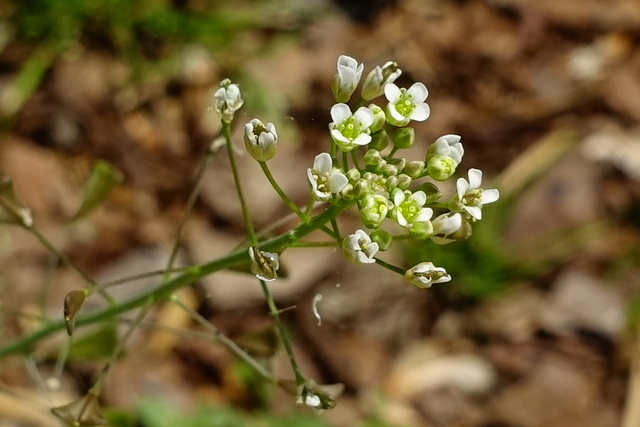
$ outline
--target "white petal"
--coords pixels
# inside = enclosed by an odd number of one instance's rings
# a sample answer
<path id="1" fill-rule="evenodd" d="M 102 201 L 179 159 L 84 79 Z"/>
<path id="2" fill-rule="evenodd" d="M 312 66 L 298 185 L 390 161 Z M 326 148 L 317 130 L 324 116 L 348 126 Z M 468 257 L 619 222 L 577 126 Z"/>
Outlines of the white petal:
<path id="1" fill-rule="evenodd" d="M 333 171 L 330 176 L 328 182 L 329 188 L 332 193 L 338 193 L 345 187 L 348 182 L 347 177 L 342 173 L 337 171 Z"/>
<path id="2" fill-rule="evenodd" d="M 351 111 L 348 105 L 343 103 L 339 103 L 334 105 L 331 109 L 330 114 L 333 121 L 337 126 L 342 123 L 346 120 L 352 116 Z"/>
<path id="3" fill-rule="evenodd" d="M 407 118 L 397 111 L 395 104 L 391 103 L 390 102 L 387 106 L 387 110 L 388 112 L 394 120 L 400 123 L 398 126 L 403 125 L 405 125 L 408 120 Z"/>
<path id="4" fill-rule="evenodd" d="M 419 104 L 424 102 L 428 95 L 428 91 L 425 85 L 420 82 L 415 82 L 406 92 L 406 94 L 411 95 L 411 99 L 415 104 Z"/>
<path id="5" fill-rule="evenodd" d="M 447 214 L 443 214 L 439 216 L 433 221 L 434 231 L 435 234 L 449 235 L 460 229 L 462 225 L 462 216 L 458 213 L 451 215 Z"/>
<path id="6" fill-rule="evenodd" d="M 426 195 L 424 191 L 415 191 L 409 198 L 410 201 L 414 201 L 419 207 L 423 207 L 426 202 Z"/>
<path id="7" fill-rule="evenodd" d="M 394 104 L 398 101 L 401 95 L 401 92 L 397 85 L 393 83 L 389 83 L 384 86 L 384 90 L 385 96 L 389 103 Z"/>
<path id="8" fill-rule="evenodd" d="M 473 168 L 468 171 L 469 181 L 470 187 L 468 188 L 472 190 L 480 188 L 480 187 L 482 180 L 482 171 L 478 169 Z"/>
<path id="9" fill-rule="evenodd" d="M 344 144 L 351 144 L 351 141 L 347 138 L 337 129 L 331 129 L 330 131 L 330 135 L 331 135 L 333 139 Z"/>
<path id="10" fill-rule="evenodd" d="M 362 133 L 357 136 L 351 143 L 356 145 L 360 145 L 360 146 L 369 144 L 371 142 L 372 138 L 370 135 Z"/>
<path id="11" fill-rule="evenodd" d="M 430 115 L 430 107 L 425 103 L 421 103 L 416 106 L 412 112 L 409 117 L 411 120 L 418 121 L 423 121 L 427 119 Z"/>
<path id="12" fill-rule="evenodd" d="M 461 200 L 469 189 L 469 183 L 463 178 L 459 178 L 456 183 L 456 187 L 458 196 L 458 199 Z"/>
<path id="13" fill-rule="evenodd" d="M 360 107 L 354 114 L 355 121 L 360 124 L 364 128 L 368 128 L 372 125 L 374 120 L 374 116 L 372 112 L 368 108 L 364 107 Z"/>
<path id="14" fill-rule="evenodd" d="M 332 167 L 332 161 L 331 156 L 327 153 L 321 153 L 315 157 L 314 161 L 313 168 L 317 173 L 326 173 L 330 171 Z"/>
<path id="15" fill-rule="evenodd" d="M 477 220 L 481 220 L 482 218 L 482 211 L 480 207 L 474 206 L 465 206 L 464 208 L 471 216 Z"/>
<path id="16" fill-rule="evenodd" d="M 400 226 L 405 227 L 409 224 L 408 223 L 407 221 L 399 210 L 397 210 L 395 211 L 396 215 L 396 220 Z"/>
<path id="17" fill-rule="evenodd" d="M 430 220 L 433 215 L 433 210 L 430 208 L 422 208 L 419 212 L 417 216 L 414 220 L 414 222 L 424 222 Z"/>
<path id="18" fill-rule="evenodd" d="M 498 200 L 499 198 L 499 191 L 496 189 L 489 189 L 487 190 L 483 190 L 483 191 L 480 198 L 482 204 L 489 204 L 494 202 Z"/>
<path id="19" fill-rule="evenodd" d="M 356 237 L 356 241 L 361 239 L 368 243 L 372 242 L 368 234 L 362 230 L 360 229 L 359 229 L 354 232 L 354 236 Z"/>
<path id="20" fill-rule="evenodd" d="M 394 204 L 395 206 L 399 206 L 405 199 L 405 196 L 404 191 L 403 191 L 399 189 L 394 192 L 393 197 Z"/>
<path id="21" fill-rule="evenodd" d="M 340 68 L 341 66 L 349 68 L 355 69 L 357 65 L 357 61 L 353 58 L 349 56 L 345 55 L 340 55 L 337 62 L 337 67 Z"/>

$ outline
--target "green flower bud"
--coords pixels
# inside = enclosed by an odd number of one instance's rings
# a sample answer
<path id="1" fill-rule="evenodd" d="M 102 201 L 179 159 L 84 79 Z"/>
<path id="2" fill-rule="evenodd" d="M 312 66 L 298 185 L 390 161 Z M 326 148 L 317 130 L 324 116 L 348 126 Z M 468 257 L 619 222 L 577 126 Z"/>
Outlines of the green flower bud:
<path id="1" fill-rule="evenodd" d="M 401 189 L 404 190 L 408 189 L 412 182 L 412 178 L 409 176 L 405 174 L 400 174 L 397 176 L 398 182 L 396 186 L 396 187 Z"/>
<path id="2" fill-rule="evenodd" d="M 369 128 L 370 132 L 373 134 L 381 130 L 386 123 L 386 118 L 384 110 L 376 104 L 370 104 L 367 108 L 373 113 L 374 119 L 373 124 Z"/>
<path id="3" fill-rule="evenodd" d="M 457 164 L 453 158 L 445 156 L 437 155 L 432 157 L 428 162 L 427 166 L 427 170 L 430 177 L 437 181 L 444 181 L 452 176 L 455 172 Z"/>
<path id="4" fill-rule="evenodd" d="M 406 159 L 404 157 L 400 157 L 396 158 L 392 158 L 387 162 L 397 167 L 399 173 L 403 171 L 407 163 Z"/>
<path id="5" fill-rule="evenodd" d="M 418 187 L 418 190 L 423 191 L 426 196 L 426 200 L 425 204 L 430 204 L 435 202 L 441 198 L 442 194 L 438 188 L 435 184 L 429 182 L 425 182 Z"/>
<path id="6" fill-rule="evenodd" d="M 391 246 L 393 242 L 393 238 L 390 233 L 386 231 L 381 229 L 377 229 L 370 234 L 370 237 L 373 242 L 378 243 L 379 249 L 380 251 L 384 251 L 388 250 Z"/>
<path id="7" fill-rule="evenodd" d="M 371 193 L 371 182 L 365 179 L 361 179 L 359 180 L 358 180 L 354 187 L 354 192 L 355 196 L 359 199 L 365 196 L 370 193 Z"/>
<path id="8" fill-rule="evenodd" d="M 387 198 L 381 195 L 373 194 L 368 194 L 363 200 L 359 206 L 362 219 L 366 227 L 373 229 L 377 229 L 386 217 L 389 211 L 389 202 Z"/>
<path id="9" fill-rule="evenodd" d="M 346 176 L 350 183 L 351 182 L 355 182 L 361 178 L 361 173 L 357 169 L 353 168 L 346 172 Z"/>
<path id="10" fill-rule="evenodd" d="M 364 154 L 363 159 L 366 165 L 371 166 L 375 168 L 377 168 L 381 162 L 386 162 L 382 157 L 379 150 L 374 149 L 370 149 Z"/>
<path id="11" fill-rule="evenodd" d="M 394 176 L 398 174 L 398 167 L 392 164 L 389 164 L 387 163 L 382 170 L 383 173 L 388 176 Z"/>
<path id="12" fill-rule="evenodd" d="M 354 187 L 353 185 L 349 183 L 350 184 L 346 184 L 344 188 L 339 192 L 341 198 L 343 198 L 347 200 L 352 200 L 355 198 L 355 194 Z"/>
<path id="13" fill-rule="evenodd" d="M 413 237 L 419 239 L 425 239 L 433 234 L 433 226 L 431 221 L 415 221 L 409 229 L 409 234 Z"/>
<path id="14" fill-rule="evenodd" d="M 390 192 L 398 186 L 399 180 L 397 176 L 391 176 L 386 179 L 386 187 L 389 192 Z"/>
<path id="15" fill-rule="evenodd" d="M 394 131 L 391 137 L 394 146 L 400 149 L 409 148 L 414 144 L 415 140 L 415 130 L 410 127 L 404 127 Z"/>
<path id="16" fill-rule="evenodd" d="M 416 179 L 422 176 L 422 175 L 425 170 L 426 165 L 424 161 L 411 160 L 407 163 L 403 171 L 412 178 Z"/>
<path id="17" fill-rule="evenodd" d="M 372 139 L 368 146 L 372 149 L 375 149 L 381 151 L 385 149 L 389 145 L 390 139 L 386 131 L 380 130 L 371 135 Z"/>

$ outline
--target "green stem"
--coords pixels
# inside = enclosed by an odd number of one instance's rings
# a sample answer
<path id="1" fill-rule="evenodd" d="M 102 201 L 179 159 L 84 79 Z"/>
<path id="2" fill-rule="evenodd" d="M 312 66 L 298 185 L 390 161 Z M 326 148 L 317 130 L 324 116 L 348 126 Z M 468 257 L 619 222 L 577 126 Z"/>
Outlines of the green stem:
<path id="1" fill-rule="evenodd" d="M 357 155 L 356 156 L 356 151 L 355 149 L 351 151 L 351 155 L 354 166 L 357 170 L 362 171 L 358 162 Z M 346 173 L 346 170 L 345 171 Z"/>
<path id="2" fill-rule="evenodd" d="M 406 271 L 405 270 L 388 263 L 378 258 L 375 258 L 377 264 L 391 271 L 399 274 L 403 276 L 403 278 Z"/>
<path id="3" fill-rule="evenodd" d="M 345 172 L 349 169 L 348 162 L 348 156 L 347 152 L 342 152 L 342 168 Z"/>
<path id="4" fill-rule="evenodd" d="M 87 325 L 106 320 L 118 315 L 125 313 L 141 306 L 149 299 L 160 302 L 173 292 L 210 274 L 246 263 L 249 259 L 247 246 L 236 249 L 224 256 L 201 265 L 190 268 L 182 274 L 172 279 L 120 303 L 98 310 L 79 315 L 76 320 L 76 327 Z M 260 250 L 272 252 L 280 252 L 314 231 L 318 229 L 345 210 L 352 206 L 353 201 L 340 200 L 309 220 L 286 232 L 273 238 L 261 242 L 257 246 Z M 32 346 L 47 337 L 66 328 L 65 320 L 58 320 L 44 325 L 31 334 L 16 340 L 0 349 L 0 358 L 11 354 L 31 351 Z"/>
<path id="5" fill-rule="evenodd" d="M 291 200 L 284 192 L 278 184 L 271 173 L 269 168 L 266 162 L 259 162 L 260 165 L 265 175 L 270 183 L 282 200 L 287 206 L 290 210 L 300 217 L 303 221 L 308 220 L 308 216 L 302 213 L 300 210 Z"/>
<path id="6" fill-rule="evenodd" d="M 290 247 L 295 248 L 312 248 L 331 247 L 335 247 L 340 245 L 336 242 L 332 241 L 330 242 L 298 242 L 291 245 L 290 246 Z"/>

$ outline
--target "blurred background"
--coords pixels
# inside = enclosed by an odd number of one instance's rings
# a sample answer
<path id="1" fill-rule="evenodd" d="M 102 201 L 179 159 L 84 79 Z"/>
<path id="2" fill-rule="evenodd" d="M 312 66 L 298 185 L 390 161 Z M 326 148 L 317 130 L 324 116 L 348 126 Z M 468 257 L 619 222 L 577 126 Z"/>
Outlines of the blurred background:
<path id="1" fill-rule="evenodd" d="M 297 406 L 291 396 L 266 385 L 222 347 L 178 333 L 165 333 L 152 325 L 199 330 L 186 316 L 159 305 L 109 376 L 101 400 L 114 426 L 185 426 L 550 427 L 640 426 L 640 357 L 637 335 L 640 305 L 640 3 L 636 0 L 528 1 L 524 0 L 234 0 L 7 0 L 0 4 L 0 169 L 14 180 L 17 196 L 31 209 L 37 227 L 57 246 L 100 282 L 164 267 L 201 158 L 219 129 L 211 97 L 221 79 L 229 77 L 240 84 L 246 102 L 237 121 L 240 125 L 254 117 L 276 124 L 280 138 L 277 156 L 270 162 L 277 180 L 296 203 L 305 204 L 309 191 L 305 176 L 314 156 L 328 146 L 327 126 L 333 100 L 329 86 L 339 54 L 347 54 L 365 63 L 365 72 L 392 59 L 402 68 L 401 87 L 420 80 L 429 88 L 430 119 L 417 125 L 416 159 L 439 135 L 460 134 L 466 151 L 459 173 L 476 166 L 485 172 L 483 187 L 500 189 L 501 201 L 487 207 L 470 240 L 438 248 L 428 241 L 388 255 L 399 266 L 430 259 L 453 275 L 452 282 L 421 291 L 382 269 L 347 264 L 339 252 L 328 249 L 291 249 L 281 257 L 289 276 L 272 287 L 289 328 L 303 373 L 321 384 L 342 383 L 345 387 L 335 409 L 318 414 Z M 0 426 L 57 426 L 47 408 L 69 402 L 86 391 L 114 336 L 77 338 L 63 371 L 56 363 L 63 335 L 38 345 L 28 357 L 11 357 L 0 361 Z M 36 328 L 35 316 L 60 319 L 65 294 L 84 285 L 82 278 L 58 262 L 26 231 L 6 226 L 0 229 L 0 345 Z M 223 332 L 267 362 L 279 376 L 290 377 L 286 356 L 274 346 L 273 325 L 256 280 L 236 272 L 211 275 L 180 295 Z M 181 244 L 180 263 L 204 263 L 235 247 L 245 236 L 225 155 L 215 157 Z M 102 207 L 80 222 L 69 225 L 91 167 L 101 158 L 121 172 L 124 180 Z M 288 213 L 250 156 L 239 157 L 249 201 L 258 229 L 267 226 Z M 152 278 L 113 288 L 114 297 L 126 298 L 158 282 Z M 320 293 L 321 326 L 312 314 L 312 300 Z M 346 215 L 344 229 L 357 228 L 357 217 Z M 91 298 L 85 309 L 98 308 L 101 299 Z"/>

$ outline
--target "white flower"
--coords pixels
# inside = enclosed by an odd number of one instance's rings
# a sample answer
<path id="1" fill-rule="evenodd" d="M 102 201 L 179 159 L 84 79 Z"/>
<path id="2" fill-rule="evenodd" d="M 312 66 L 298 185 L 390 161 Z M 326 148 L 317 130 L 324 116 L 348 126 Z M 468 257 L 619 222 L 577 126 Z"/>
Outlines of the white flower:
<path id="1" fill-rule="evenodd" d="M 421 262 L 407 271 L 404 276 L 408 280 L 418 287 L 421 288 L 428 288 L 435 283 L 442 283 L 450 281 L 451 277 L 443 267 L 435 267 L 433 263 L 429 262 Z"/>
<path id="2" fill-rule="evenodd" d="M 312 187 L 312 194 L 317 200 L 326 201 L 330 198 L 332 193 L 339 193 L 345 187 L 348 182 L 347 177 L 340 171 L 332 168 L 332 159 L 328 153 L 321 153 L 315 157 L 313 167 L 307 170 L 308 179 Z"/>
<path id="3" fill-rule="evenodd" d="M 348 236 L 343 240 L 342 247 L 344 256 L 349 260 L 358 264 L 364 264 L 375 263 L 374 257 L 379 249 L 378 243 L 372 242 L 370 236 L 359 228 L 355 233 Z"/>
<path id="4" fill-rule="evenodd" d="M 359 207 L 363 222 L 368 228 L 378 228 L 382 222 L 387 216 L 390 203 L 386 196 L 379 194 L 366 194 Z"/>
<path id="5" fill-rule="evenodd" d="M 337 102 L 347 102 L 350 98 L 359 83 L 363 71 L 364 65 L 362 64 L 358 65 L 357 60 L 345 55 L 341 55 L 338 59 L 337 66 L 338 74 L 335 75 L 332 81 L 331 88 Z"/>
<path id="6" fill-rule="evenodd" d="M 455 164 L 460 164 L 464 153 L 464 151 L 461 141 L 460 143 L 461 138 L 459 135 L 450 134 L 439 137 L 427 150 L 427 162 L 431 156 L 437 155 L 449 157 L 454 160 Z"/>
<path id="7" fill-rule="evenodd" d="M 482 213 L 481 209 L 483 205 L 495 202 L 499 199 L 499 193 L 497 189 L 483 190 L 480 186 L 482 179 L 482 171 L 478 169 L 473 168 L 468 171 L 469 182 L 463 178 L 459 178 L 456 183 L 457 197 L 464 210 L 470 215 L 477 220 L 482 219 Z"/>
<path id="8" fill-rule="evenodd" d="M 430 107 L 424 102 L 428 95 L 428 91 L 424 83 L 416 82 L 408 89 L 400 88 L 394 84 L 390 83 L 384 86 L 384 92 L 388 102 L 386 110 L 388 122 L 395 126 L 406 126 L 411 120 L 418 121 L 424 121 L 430 116 Z"/>
<path id="9" fill-rule="evenodd" d="M 346 104 L 340 103 L 334 105 L 331 109 L 331 116 L 333 121 L 329 126 L 331 136 L 334 141 L 342 151 L 350 151 L 356 147 L 369 144 L 371 140 L 370 131 L 369 127 L 373 124 L 374 118 L 373 113 L 367 107 L 361 107 L 352 115 L 350 108 Z"/>
<path id="10" fill-rule="evenodd" d="M 262 162 L 272 159 L 276 153 L 278 136 L 275 127 L 272 123 L 267 123 L 266 125 L 257 119 L 253 119 L 245 125 L 244 131 L 244 138 L 245 146 L 250 155 L 257 161 Z"/>
<path id="11" fill-rule="evenodd" d="M 413 193 L 411 191 L 407 190 L 396 189 L 393 194 L 393 199 L 394 207 L 392 210 L 392 216 L 400 226 L 410 228 L 414 222 L 425 222 L 430 220 L 433 214 L 433 210 L 430 208 L 425 208 L 423 207 L 426 202 L 426 193 L 422 191 L 417 191 Z"/>
<path id="12" fill-rule="evenodd" d="M 264 252 L 253 246 L 249 248 L 248 252 L 252 262 L 251 267 L 251 272 L 256 275 L 257 278 L 264 281 L 274 281 L 277 277 L 277 271 L 279 268 L 279 259 L 277 253 Z"/>
<path id="13" fill-rule="evenodd" d="M 238 84 L 234 84 L 228 79 L 224 79 L 220 84 L 221 87 L 214 93 L 215 109 L 220 118 L 227 123 L 231 123 L 237 110 L 244 104 Z"/>
<path id="14" fill-rule="evenodd" d="M 448 212 L 450 213 L 441 214 L 432 221 L 433 229 L 433 233 L 430 237 L 435 243 L 443 245 L 456 241 L 457 239 L 452 238 L 451 235 L 459 231 L 463 224 L 462 219 L 462 215 L 459 213 Z"/>
<path id="15" fill-rule="evenodd" d="M 389 83 L 392 83 L 403 73 L 398 67 L 397 63 L 389 61 L 382 66 L 383 67 L 377 66 L 369 73 L 365 79 L 361 95 L 364 100 L 370 100 L 383 94 L 385 85 Z"/>

